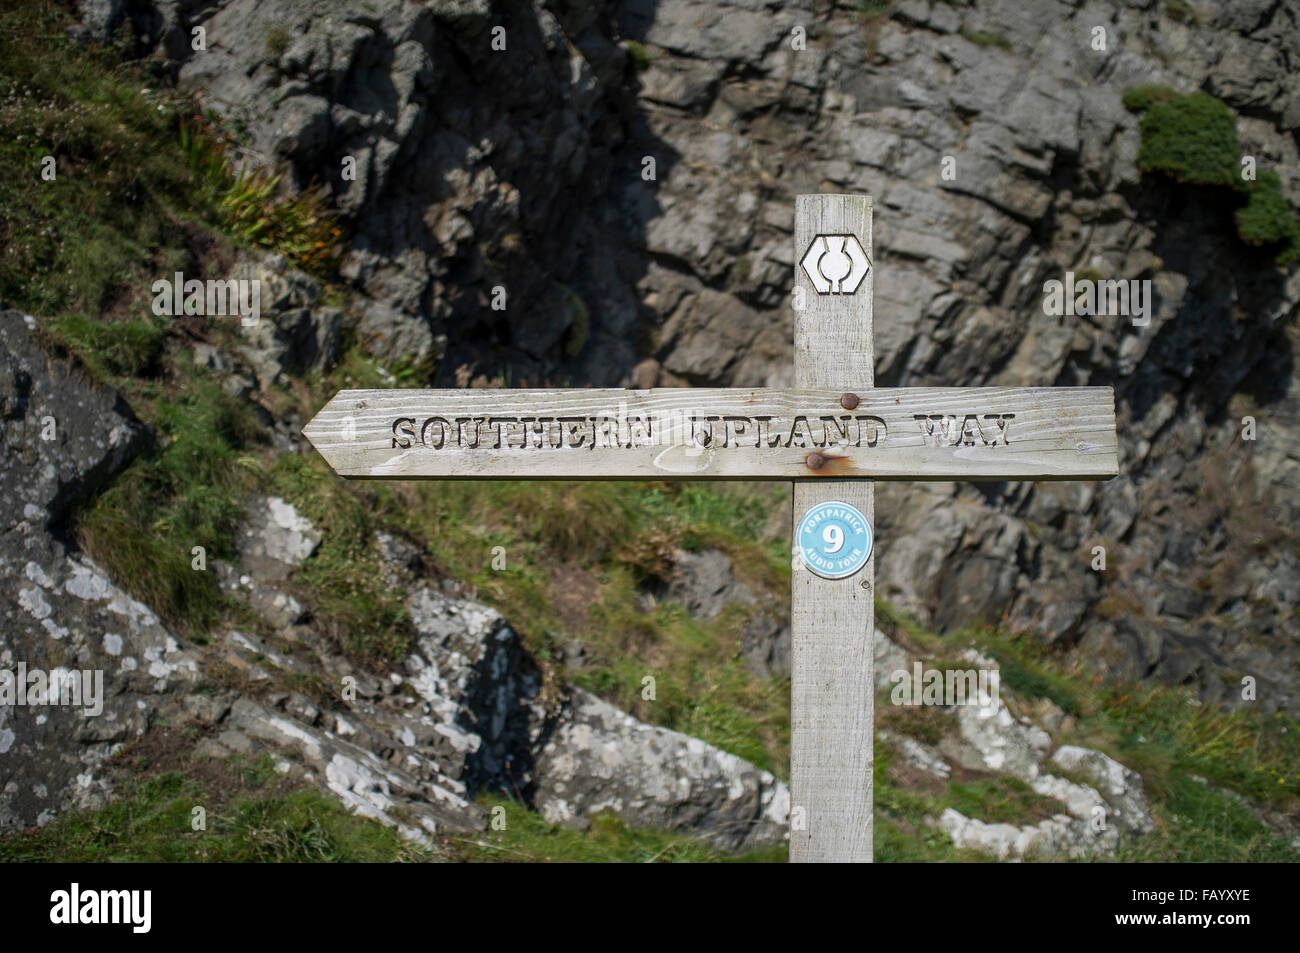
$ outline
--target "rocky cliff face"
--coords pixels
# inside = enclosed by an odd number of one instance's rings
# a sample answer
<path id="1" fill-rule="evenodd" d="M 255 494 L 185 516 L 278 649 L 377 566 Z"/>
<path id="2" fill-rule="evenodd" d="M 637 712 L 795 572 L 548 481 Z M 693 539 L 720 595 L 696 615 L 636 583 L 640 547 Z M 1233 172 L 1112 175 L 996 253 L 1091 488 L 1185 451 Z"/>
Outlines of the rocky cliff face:
<path id="1" fill-rule="evenodd" d="M 1206 699 L 1236 703 L 1241 676 L 1258 678 L 1262 707 L 1294 707 L 1300 553 L 1294 528 L 1300 505 L 1300 415 L 1295 326 L 1300 276 L 1280 270 L 1233 236 L 1229 211 L 1210 194 L 1138 176 L 1138 122 L 1119 102 L 1125 89 L 1150 82 L 1213 93 L 1238 112 L 1243 151 L 1279 171 L 1295 198 L 1300 81 L 1287 67 L 1300 53 L 1295 7 L 1265 0 L 1205 7 L 1189 18 L 1167 4 L 896 0 L 882 16 L 847 5 L 633 0 L 609 4 L 377 0 L 349 13 L 324 0 L 230 0 L 220 3 L 89 4 L 88 27 L 104 29 L 129 16 L 206 106 L 246 129 L 255 159 L 289 162 L 297 183 L 326 182 L 347 214 L 353 245 L 342 272 L 362 294 L 353 317 L 373 349 L 390 356 L 438 356 L 438 382 L 778 385 L 791 381 L 792 203 L 800 191 L 865 191 L 875 197 L 877 381 L 878 385 L 1109 384 L 1117 389 L 1123 476 L 1106 484 L 881 485 L 877 504 L 880 594 L 939 628 L 984 617 L 1039 631 L 1109 676 L 1195 683 Z M 1152 282 L 1155 306 L 1144 328 L 1121 317 L 1055 317 L 1043 313 L 1043 282 L 1069 271 Z M 207 51 L 189 48 L 193 27 L 206 28 Z M 1244 416 L 1256 419 L 1257 440 L 1242 440 Z M 1095 546 L 1105 547 L 1105 571 L 1093 570 Z M 505 310 L 491 308 L 496 288 L 506 290 Z"/>
<path id="2" fill-rule="evenodd" d="M 321 534 L 289 504 L 276 497 L 253 498 L 238 536 L 238 567 L 217 559 L 212 567 L 229 597 L 248 606 L 251 629 L 220 626 L 205 645 L 182 640 L 146 605 L 121 590 L 101 566 L 63 543 L 70 507 L 118 472 L 147 439 L 147 431 L 113 391 L 98 385 L 41 344 L 30 317 L 0 310 L 0 477 L 18 493 L 4 495 L 0 521 L 0 836 L 45 824 L 71 809 L 102 806 L 126 770 L 112 758 L 158 723 L 184 727 L 197 738 L 197 759 L 274 754 L 277 771 L 295 781 L 320 786 L 354 812 L 396 827 L 415 842 L 446 831 L 482 829 L 486 817 L 472 796 L 489 790 L 526 798 L 552 821 L 582 827 L 592 813 L 614 810 L 632 824 L 694 833 L 727 850 L 779 842 L 789 813 L 789 790 L 769 773 L 694 738 L 641 722 L 578 689 L 566 687 L 544 704 L 538 668 L 500 613 L 431 584 L 414 547 L 385 533 L 376 540 L 389 584 L 405 592 L 416 639 L 398 671 L 372 671 L 347 661 L 294 596 L 289 578 L 320 544 Z M 99 673 L 77 696 L 46 690 L 56 677 Z"/>

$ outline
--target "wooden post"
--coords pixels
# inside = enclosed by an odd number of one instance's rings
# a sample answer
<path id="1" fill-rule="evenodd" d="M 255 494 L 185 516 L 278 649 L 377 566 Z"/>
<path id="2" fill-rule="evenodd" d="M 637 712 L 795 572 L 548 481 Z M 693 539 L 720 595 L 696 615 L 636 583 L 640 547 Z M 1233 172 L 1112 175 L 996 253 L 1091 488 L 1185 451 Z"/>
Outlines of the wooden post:
<path id="1" fill-rule="evenodd" d="M 792 587 L 791 861 L 799 862 L 870 862 L 873 858 L 873 708 L 874 556 L 855 576 L 835 580 L 818 577 L 795 560 Z M 802 262 L 817 237 L 856 235 L 870 262 L 872 253 L 872 204 L 869 195 L 814 194 L 797 196 L 795 222 L 796 294 L 795 324 L 795 387 L 837 388 L 856 395 L 874 386 L 872 313 L 873 267 L 851 294 L 819 293 Z M 874 524 L 872 481 L 825 481 L 795 482 L 793 511 L 795 527 L 813 504 L 830 500 L 853 504 Z"/>
<path id="2" fill-rule="evenodd" d="M 1119 472 L 1112 388 L 906 388 L 873 390 L 872 267 L 871 197 L 828 194 L 796 197 L 795 389 L 525 390 L 340 390 L 303 431 L 336 471 L 350 479 L 794 479 L 795 541 L 802 518 L 815 504 L 841 501 L 874 522 L 873 479 L 1109 479 Z M 846 524 L 861 540 L 835 570 L 814 551 L 810 557 L 830 579 L 792 561 L 792 701 L 790 854 L 793 861 L 872 861 L 874 565 L 859 518 Z"/>

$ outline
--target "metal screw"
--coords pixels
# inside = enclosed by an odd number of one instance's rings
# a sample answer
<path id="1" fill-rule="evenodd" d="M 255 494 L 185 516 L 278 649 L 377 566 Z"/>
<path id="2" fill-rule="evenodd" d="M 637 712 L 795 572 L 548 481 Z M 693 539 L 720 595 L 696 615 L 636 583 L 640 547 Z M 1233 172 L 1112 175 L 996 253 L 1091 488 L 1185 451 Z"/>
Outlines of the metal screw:
<path id="1" fill-rule="evenodd" d="M 822 467 L 826 463 L 826 458 L 819 453 L 814 452 L 809 454 L 805 459 L 806 466 L 811 469 L 816 470 Z"/>
<path id="2" fill-rule="evenodd" d="M 845 393 L 840 399 L 840 403 L 843 408 L 847 410 L 853 410 L 857 408 L 860 402 L 859 398 L 856 394 L 850 393 Z"/>

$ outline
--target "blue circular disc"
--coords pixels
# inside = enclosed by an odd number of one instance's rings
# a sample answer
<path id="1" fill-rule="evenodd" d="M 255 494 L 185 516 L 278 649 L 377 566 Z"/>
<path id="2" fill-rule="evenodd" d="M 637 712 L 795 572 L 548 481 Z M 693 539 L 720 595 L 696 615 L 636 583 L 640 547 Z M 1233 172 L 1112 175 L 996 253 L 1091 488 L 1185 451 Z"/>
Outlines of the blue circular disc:
<path id="1" fill-rule="evenodd" d="M 871 529 L 864 515 L 852 505 L 836 501 L 827 501 L 815 505 L 808 510 L 799 524 L 795 537 L 802 561 L 809 570 L 823 578 L 840 579 L 853 575 L 864 566 L 872 551 L 873 537 Z"/>

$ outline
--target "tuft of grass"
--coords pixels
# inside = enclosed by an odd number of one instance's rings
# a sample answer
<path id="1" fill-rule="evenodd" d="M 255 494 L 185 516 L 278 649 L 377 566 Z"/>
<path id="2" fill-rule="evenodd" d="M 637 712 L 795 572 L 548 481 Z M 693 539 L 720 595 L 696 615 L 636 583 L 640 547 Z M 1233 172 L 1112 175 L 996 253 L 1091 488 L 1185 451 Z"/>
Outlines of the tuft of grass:
<path id="1" fill-rule="evenodd" d="M 1256 246 L 1274 246 L 1279 248 L 1276 263 L 1284 266 L 1300 259 L 1300 221 L 1290 207 L 1283 193 L 1281 179 L 1276 171 L 1266 170 L 1259 173 L 1256 181 L 1248 185 L 1248 204 L 1236 212 L 1236 220 L 1240 237 L 1248 244 Z"/>
<path id="2" fill-rule="evenodd" d="M 590 319 L 589 310 L 583 298 L 575 291 L 567 286 L 561 285 L 562 290 L 566 293 L 567 307 L 571 316 L 570 326 L 566 334 L 565 346 L 565 353 L 572 358 L 576 358 L 581 352 L 587 341 L 590 331 Z"/>
<path id="3" fill-rule="evenodd" d="M 499 797 L 484 797 L 478 802 L 490 811 L 500 807 L 504 813 L 505 830 L 489 830 L 479 834 L 449 835 L 443 839 L 450 846 L 450 860 L 474 862 L 662 863 L 717 862 L 731 863 L 786 862 L 789 848 L 784 843 L 739 853 L 722 852 L 697 839 L 679 834 L 630 828 L 615 815 L 603 814 L 592 818 L 588 831 L 577 831 L 553 824 L 514 801 Z"/>
<path id="4" fill-rule="evenodd" d="M 201 635 L 220 616 L 221 598 L 214 572 L 192 569 L 193 547 L 204 547 L 206 561 L 234 556 L 234 531 L 243 512 L 243 497 L 256 484 L 261 470 L 260 459 L 252 452 L 261 438 L 261 426 L 247 404 L 225 394 L 213 379 L 197 375 L 187 392 L 177 398 L 160 398 L 154 407 L 166 446 L 132 463 L 109 487 L 84 506 L 76 518 L 77 538 L 83 549 L 106 569 L 111 577 L 132 595 L 153 608 L 166 622 L 191 635 Z"/>
<path id="5" fill-rule="evenodd" d="M 1122 105 L 1131 112 L 1144 112 L 1153 106 L 1166 103 L 1175 98 L 1178 94 L 1176 90 L 1169 86 L 1154 84 L 1131 88 L 1122 95 Z"/>
<path id="6" fill-rule="evenodd" d="M 0 861 L 8 863 L 207 862 L 243 863 L 252 862 L 384 862 L 425 859 L 428 855 L 406 842 L 394 829 L 348 813 L 340 804 L 315 791 L 301 790 L 281 796 L 249 796 L 233 801 L 218 813 L 207 813 L 207 831 L 192 830 L 193 808 L 210 802 L 209 791 L 179 772 L 167 772 L 138 782 L 127 789 L 125 795 L 102 809 L 68 815 L 41 829 L 0 840 Z"/>
<path id="7" fill-rule="evenodd" d="M 116 377 L 153 377 L 159 372 L 167 326 L 157 320 L 138 319 L 107 322 L 93 320 L 83 314 L 77 313 L 58 318 L 46 325 L 46 329 L 62 344 L 79 357 L 84 365 L 99 379 L 109 381 Z"/>
<path id="8" fill-rule="evenodd" d="M 1200 17 L 1196 10 L 1188 0 L 1165 0 L 1163 6 L 1164 14 L 1171 20 L 1193 26 L 1200 25 Z"/>
<path id="9" fill-rule="evenodd" d="M 1236 117 L 1225 103 L 1203 92 L 1178 97 L 1166 87 L 1150 86 L 1128 90 L 1122 100 L 1129 110 L 1144 111 L 1140 126 L 1142 139 L 1136 163 L 1143 172 L 1158 172 L 1184 183 L 1229 187 L 1246 196 L 1246 205 L 1235 212 L 1238 235 L 1248 245 L 1276 249 L 1275 263 L 1283 267 L 1300 260 L 1300 223 L 1283 194 L 1282 179 L 1273 170 L 1262 171 L 1255 182 L 1242 181 Z"/>
<path id="10" fill-rule="evenodd" d="M 143 78 L 121 74 L 120 52 L 95 45 L 74 45 L 65 37 L 66 7 L 51 0 L 34 0 L 30 3 L 4 5 L 0 18 L 0 127 L 0 163 L 7 171 L 0 181 L 0 298 L 35 315 L 97 315 L 109 308 L 123 287 L 137 284 L 149 273 L 153 250 L 176 239 L 178 213 L 193 200 L 194 187 L 181 156 L 158 145 L 170 137 L 173 115 L 139 93 Z M 56 178 L 47 181 L 41 175 L 47 155 L 55 160 Z"/>
<path id="11" fill-rule="evenodd" d="M 995 778 L 975 780 L 964 783 L 949 782 L 946 794 L 947 805 L 967 816 L 993 823 L 1010 823 L 1024 826 L 1063 812 L 1060 802 L 1036 793 L 1025 781 L 1009 776 L 1000 776 Z"/>
<path id="12" fill-rule="evenodd" d="M 383 580 L 381 560 L 374 543 L 374 534 L 395 506 L 391 488 L 381 485 L 361 491 L 350 490 L 318 456 L 289 455 L 278 459 L 271 472 L 271 485 L 322 532 L 322 541 L 312 559 L 299 568 L 296 580 L 308 591 L 319 616 L 326 619 L 341 650 L 363 663 L 387 665 L 408 655 L 415 631 L 404 603 L 404 593 L 392 591 Z"/>
<path id="13" fill-rule="evenodd" d="M 199 182 L 206 188 L 203 197 L 209 210 L 236 239 L 248 245 L 259 245 L 283 254 L 302 270 L 325 278 L 332 272 L 341 249 L 340 242 L 342 231 L 331 208 L 328 190 L 318 184 L 284 197 L 277 194 L 284 174 L 265 168 L 239 168 L 234 159 L 235 138 L 215 120 L 196 114 L 180 123 L 180 146 Z"/>
<path id="14" fill-rule="evenodd" d="M 634 40 L 626 40 L 623 45 L 636 70 L 642 72 L 648 70 L 652 64 L 652 59 L 651 55 L 644 45 Z"/>
<path id="15" fill-rule="evenodd" d="M 959 35 L 975 45 L 998 48 L 1007 51 L 1013 50 L 1013 44 L 1006 36 L 984 32 L 972 31 L 964 31 Z"/>
<path id="16" fill-rule="evenodd" d="M 888 18 L 892 10 L 892 0 L 858 0 L 856 9 L 861 19 L 868 22 L 880 20 Z"/>
<path id="17" fill-rule="evenodd" d="M 278 60 L 289 48 L 292 38 L 288 30 L 281 26 L 273 26 L 266 35 L 266 51 L 269 57 Z"/>
<path id="18" fill-rule="evenodd" d="M 1235 116 L 1224 102 L 1201 91 L 1149 105 L 1139 125 L 1142 139 L 1136 163 L 1143 172 L 1158 172 L 1185 183 L 1239 187 L 1239 149 Z"/>

